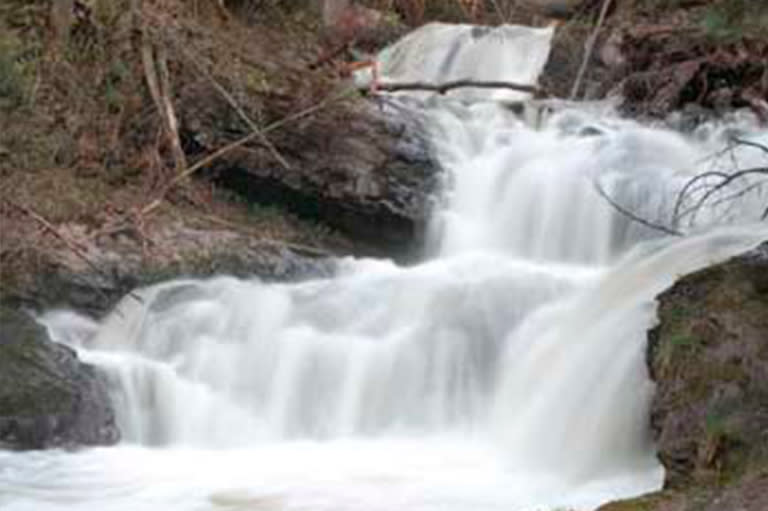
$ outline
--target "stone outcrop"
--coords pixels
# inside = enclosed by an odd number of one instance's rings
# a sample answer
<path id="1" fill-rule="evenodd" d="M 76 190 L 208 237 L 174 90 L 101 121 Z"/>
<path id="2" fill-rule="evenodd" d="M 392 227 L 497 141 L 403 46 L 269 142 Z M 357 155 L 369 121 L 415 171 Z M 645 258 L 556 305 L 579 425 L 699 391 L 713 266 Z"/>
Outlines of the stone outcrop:
<path id="1" fill-rule="evenodd" d="M 417 115 L 409 115 L 406 108 L 352 99 L 290 124 L 290 128 L 269 133 L 270 146 L 258 143 L 226 153 L 214 163 L 210 176 L 218 184 L 258 204 L 276 205 L 300 216 L 329 226 L 354 240 L 360 253 L 406 259 L 414 257 L 419 251 L 431 204 L 431 194 L 437 186 L 437 172 L 430 156 Z M 191 92 L 180 115 L 188 152 L 207 154 L 251 132 L 239 116 L 223 99 L 206 95 L 198 101 Z"/>
<path id="2" fill-rule="evenodd" d="M 204 278 L 220 274 L 244 278 L 256 277 L 266 281 L 291 281 L 332 275 L 335 265 L 329 254 L 305 246 L 266 242 L 249 236 L 245 233 L 228 230 L 196 230 L 177 224 L 162 224 L 151 231 L 152 251 L 144 254 L 133 240 L 121 236 L 89 239 L 84 228 L 69 225 L 68 233 L 87 250 L 88 262 L 66 247 L 33 253 L 35 266 L 24 270 L 0 295 L 0 303 L 41 311 L 53 308 L 68 308 L 97 317 L 106 313 L 122 298 L 133 289 L 177 278 Z"/>
<path id="3" fill-rule="evenodd" d="M 94 368 L 79 361 L 74 351 L 49 340 L 45 330 L 24 312 L 0 305 L 0 446 L 18 449 L 34 449 L 88 445 L 108 445 L 114 443 L 120 438 L 104 378 Z"/>
<path id="4" fill-rule="evenodd" d="M 245 278 L 257 277 L 267 281 L 287 281 L 326 276 L 333 273 L 335 265 L 325 254 L 309 247 L 265 242 L 242 233 L 225 230 L 196 230 L 177 224 L 163 224 L 150 231 L 153 242 L 151 254 L 143 254 L 136 243 L 121 236 L 89 239 L 84 228 L 67 225 L 67 233 L 87 250 L 88 263 L 67 247 L 52 247 L 34 254 L 34 267 L 23 272 L 0 293 L 0 448 L 29 449 L 112 444 L 120 438 L 104 378 L 95 368 L 80 361 L 74 351 L 66 346 L 51 342 L 45 330 L 22 309 L 43 310 L 60 307 L 69 308 L 98 317 L 106 313 L 124 296 L 135 288 L 174 278 L 210 276 L 224 274 Z"/>
<path id="5" fill-rule="evenodd" d="M 658 444 L 659 457 L 666 469 L 665 492 L 656 495 L 605 506 L 602 511 L 658 510 L 669 511 L 699 510 L 704 511 L 760 511 L 768 509 L 768 241 L 751 252 L 681 278 L 674 286 L 659 296 L 659 325 L 649 333 L 648 360 L 651 374 L 657 384 L 651 420 Z"/>
<path id="6" fill-rule="evenodd" d="M 768 461 L 768 242 L 760 248 L 743 256 L 685 277 L 659 298 L 660 325 L 650 333 L 649 358 L 652 377 L 659 383 L 652 414 L 652 423 L 658 437 L 659 456 L 667 469 L 667 484 L 674 488 L 689 481 L 739 470 L 751 461 Z"/>

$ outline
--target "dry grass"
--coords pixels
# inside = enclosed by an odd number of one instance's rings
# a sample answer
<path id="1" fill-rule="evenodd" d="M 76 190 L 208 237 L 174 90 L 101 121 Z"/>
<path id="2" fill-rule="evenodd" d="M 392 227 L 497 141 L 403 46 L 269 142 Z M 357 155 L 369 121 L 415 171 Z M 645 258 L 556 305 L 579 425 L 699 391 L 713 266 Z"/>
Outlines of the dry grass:
<path id="1" fill-rule="evenodd" d="M 176 176 L 168 137 L 146 85 L 140 50 L 143 38 L 167 51 L 173 101 L 179 109 L 200 96 L 190 92 L 204 90 L 207 95 L 216 95 L 211 79 L 223 85 L 254 123 L 264 125 L 315 102 L 333 86 L 332 78 L 306 70 L 306 63 L 317 55 L 317 22 L 303 11 L 283 8 L 279 2 L 265 2 L 261 9 L 234 6 L 228 18 L 220 17 L 214 1 L 144 0 L 138 28 L 129 8 L 130 0 L 95 0 L 87 3 L 91 10 L 78 12 L 64 45 L 54 45 L 47 30 L 48 3 L 44 1 L 10 0 L 0 4 L 0 285 L 5 287 L 34 270 L 45 253 L 62 249 L 62 242 L 12 205 L 27 207 L 64 232 L 74 225 L 90 242 L 99 243 L 98 233 L 122 219 L 131 221 L 136 244 L 147 244 L 151 251 L 153 233 L 172 223 L 201 229 L 234 230 L 256 238 L 317 246 L 344 247 L 346 242 L 324 227 L 301 221 L 276 209 L 252 207 L 214 189 L 204 180 L 186 182 L 172 191 L 162 205 L 145 219 L 132 216 Z"/>

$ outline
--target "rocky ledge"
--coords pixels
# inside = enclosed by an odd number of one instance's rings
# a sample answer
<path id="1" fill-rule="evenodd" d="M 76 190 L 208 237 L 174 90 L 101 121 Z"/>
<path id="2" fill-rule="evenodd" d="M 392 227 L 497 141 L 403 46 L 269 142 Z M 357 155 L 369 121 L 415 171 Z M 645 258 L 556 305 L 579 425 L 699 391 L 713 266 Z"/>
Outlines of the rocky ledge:
<path id="1" fill-rule="evenodd" d="M 83 252 L 75 252 L 66 246 L 54 246 L 27 255 L 35 263 L 31 269 L 23 267 L 0 293 L 0 303 L 13 308 L 24 308 L 41 312 L 53 308 L 68 308 L 95 317 L 102 317 L 124 296 L 134 289 L 177 278 L 204 278 L 222 274 L 243 278 L 259 278 L 266 281 L 292 281 L 331 275 L 336 267 L 329 253 L 310 247 L 260 240 L 241 232 L 224 229 L 194 229 L 179 223 L 164 223 L 153 227 L 151 234 L 153 243 L 151 252 L 145 253 L 131 237 L 121 234 L 91 238 L 83 226 L 73 224 L 65 226 L 69 237 L 83 247 Z"/>
<path id="2" fill-rule="evenodd" d="M 164 224 L 151 232 L 154 244 L 151 255 L 143 254 L 136 243 L 119 235 L 89 239 L 79 226 L 67 226 L 69 235 L 84 247 L 87 260 L 65 247 L 49 247 L 46 251 L 36 252 L 34 271 L 23 272 L 0 293 L 0 448 L 29 449 L 113 444 L 120 438 L 105 380 L 95 368 L 81 362 L 74 351 L 66 346 L 52 342 L 45 331 L 26 311 L 64 307 L 96 317 L 102 316 L 132 289 L 175 278 L 201 278 L 219 274 L 284 281 L 326 276 L 334 271 L 333 261 L 310 247 L 264 242 L 242 233 L 226 230 L 197 230 L 178 224 Z"/>
<path id="3" fill-rule="evenodd" d="M 229 151 L 214 162 L 208 175 L 217 185 L 232 191 L 253 203 L 278 206 L 303 218 L 326 225 L 355 240 L 359 253 L 405 259 L 418 257 L 431 206 L 432 192 L 437 188 L 439 172 L 431 157 L 420 115 L 396 100 L 366 101 L 352 98 L 291 124 L 289 129 L 277 129 L 269 133 L 269 143 L 255 143 Z M 187 152 L 191 154 L 207 154 L 247 136 L 252 131 L 223 99 L 192 88 L 182 102 L 181 121 Z M 274 107 L 278 100 L 268 103 Z"/>
<path id="4" fill-rule="evenodd" d="M 600 511 L 762 511 L 768 508 L 768 241 L 751 252 L 684 277 L 658 298 L 659 325 L 649 333 L 648 361 L 651 374 L 657 385 L 651 420 L 658 444 L 659 457 L 666 469 L 665 489 L 661 493 L 605 506 Z"/>
<path id="5" fill-rule="evenodd" d="M 109 445 L 118 441 L 119 434 L 104 378 L 94 367 L 81 363 L 73 350 L 62 345 L 51 342 L 44 328 L 22 311 L 0 306 L 0 408 L 0 446 L 16 449 L 36 449 L 85 445 Z"/>

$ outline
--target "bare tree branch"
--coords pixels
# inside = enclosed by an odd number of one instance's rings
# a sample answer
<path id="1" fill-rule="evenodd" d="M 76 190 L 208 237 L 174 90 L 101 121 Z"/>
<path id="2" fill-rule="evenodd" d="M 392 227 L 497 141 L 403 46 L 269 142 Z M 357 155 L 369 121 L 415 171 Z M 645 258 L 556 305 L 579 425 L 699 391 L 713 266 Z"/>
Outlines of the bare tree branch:
<path id="1" fill-rule="evenodd" d="M 694 223 L 697 215 L 705 206 L 711 208 L 727 203 L 729 207 L 722 213 L 722 217 L 726 217 L 731 211 L 735 201 L 751 192 L 758 191 L 768 184 L 768 179 L 758 178 L 757 180 L 749 179 L 735 192 L 726 189 L 738 181 L 756 175 L 768 175 L 768 167 L 757 167 L 738 170 L 733 172 L 711 171 L 703 172 L 690 178 L 677 193 L 670 221 L 670 225 L 678 227 L 683 219 L 690 216 L 690 224 Z M 643 225 L 668 234 L 677 235 L 683 235 L 680 231 L 648 220 L 635 214 L 612 199 L 599 184 L 595 181 L 596 190 L 611 206 L 624 216 Z M 716 158 L 730 151 L 733 161 L 734 169 L 739 167 L 732 150 L 737 146 L 742 145 L 757 148 L 768 153 L 768 148 L 759 143 L 734 137 L 728 140 L 728 147 L 716 155 Z M 768 207 L 759 218 L 762 222 L 768 218 Z M 721 195 L 715 196 L 720 192 L 726 192 L 725 196 Z"/>
<path id="2" fill-rule="evenodd" d="M 390 92 L 407 91 L 432 91 L 440 94 L 444 94 L 452 90 L 462 88 L 506 89 L 533 94 L 539 97 L 546 97 L 547 93 L 542 89 L 534 85 L 526 85 L 503 81 L 476 81 L 469 79 L 463 79 L 439 84 L 424 82 L 382 83 L 376 83 L 376 89 L 380 91 Z M 360 87 L 360 90 L 368 90 L 368 86 Z"/>
<path id="3" fill-rule="evenodd" d="M 693 209 L 693 217 L 695 217 L 696 212 L 700 210 L 706 202 L 712 195 L 728 186 L 737 179 L 752 174 L 764 174 L 768 175 L 768 167 L 764 168 L 754 168 L 741 170 L 729 175 L 718 184 L 707 190 L 697 202 Z"/>
<path id="4" fill-rule="evenodd" d="M 661 224 L 653 222 L 643 218 L 623 207 L 610 197 L 597 180 L 594 181 L 594 186 L 598 194 L 603 198 L 618 212 L 631 220 L 647 227 L 664 233 L 669 235 L 678 236 L 683 236 L 682 232 L 673 229 Z"/>
<path id="5" fill-rule="evenodd" d="M 756 142 L 734 137 L 730 139 L 738 145 L 741 145 L 753 147 L 759 149 L 767 154 L 768 154 L 768 147 Z"/>
<path id="6" fill-rule="evenodd" d="M 286 170 L 290 170 L 291 166 L 274 145 L 266 136 L 264 130 L 261 128 L 248 116 L 229 91 L 225 88 L 192 56 L 183 48 L 176 46 L 180 52 L 198 71 L 201 75 L 205 77 L 222 97 L 227 101 L 237 114 L 248 126 L 256 135 L 270 152 L 278 163 Z"/>
<path id="7" fill-rule="evenodd" d="M 711 177 L 716 177 L 724 179 L 728 178 L 728 173 L 713 171 L 711 172 L 704 172 L 693 177 L 686 183 L 678 194 L 672 216 L 674 219 L 679 218 L 679 212 L 692 186 L 698 182 Z"/>
<path id="8" fill-rule="evenodd" d="M 177 184 L 202 168 L 207 166 L 225 154 L 257 138 L 261 138 L 289 123 L 308 116 L 335 102 L 348 97 L 355 89 L 351 89 L 327 98 L 320 102 L 294 114 L 288 116 L 267 126 L 263 130 L 253 131 L 247 135 L 226 145 L 203 158 L 179 173 L 165 185 L 156 198 L 141 208 L 139 215 L 145 215 L 159 207 L 167 193 Z"/>
<path id="9" fill-rule="evenodd" d="M 714 207 L 727 202 L 730 202 L 742 197 L 752 191 L 760 188 L 767 184 L 761 181 L 747 186 L 739 191 L 725 197 L 723 197 L 711 203 L 710 206 Z M 696 205 L 681 212 L 676 218 L 681 219 L 687 216 L 697 210 Z"/>
<path id="10" fill-rule="evenodd" d="M 4 196 L 3 199 L 8 205 L 24 214 L 40 225 L 44 230 L 63 242 L 65 246 L 95 272 L 110 281 L 114 279 L 106 272 L 87 255 L 87 248 L 82 246 L 78 243 L 65 235 L 47 219 L 27 206 L 18 203 Z M 109 298 L 101 288 L 92 285 L 92 288 L 108 302 Z M 134 291 L 129 291 L 128 295 L 139 301 L 142 301 L 141 297 L 137 295 Z"/>

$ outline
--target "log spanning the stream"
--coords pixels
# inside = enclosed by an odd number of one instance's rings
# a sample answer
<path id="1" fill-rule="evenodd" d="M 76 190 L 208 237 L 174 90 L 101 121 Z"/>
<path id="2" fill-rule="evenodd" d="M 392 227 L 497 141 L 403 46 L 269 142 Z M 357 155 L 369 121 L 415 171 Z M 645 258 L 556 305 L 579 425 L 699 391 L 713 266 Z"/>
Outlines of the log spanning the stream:
<path id="1" fill-rule="evenodd" d="M 387 92 L 410 91 L 431 91 L 442 95 L 454 89 L 465 88 L 506 89 L 533 94 L 537 98 L 548 97 L 547 93 L 542 89 L 536 86 L 504 81 L 476 81 L 468 79 L 451 81 L 439 84 L 424 82 L 407 82 L 397 83 L 377 82 L 373 90 Z M 360 90 L 369 90 L 370 86 L 360 86 Z"/>

